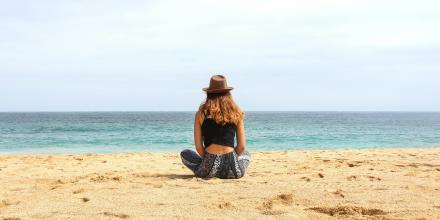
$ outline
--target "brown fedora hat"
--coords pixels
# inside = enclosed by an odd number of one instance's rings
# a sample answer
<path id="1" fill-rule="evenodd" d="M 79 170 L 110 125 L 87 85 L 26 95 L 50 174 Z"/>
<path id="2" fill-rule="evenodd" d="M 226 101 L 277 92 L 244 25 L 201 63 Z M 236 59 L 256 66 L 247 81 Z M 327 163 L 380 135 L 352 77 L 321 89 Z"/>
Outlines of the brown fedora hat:
<path id="1" fill-rule="evenodd" d="M 211 77 L 209 87 L 207 88 L 203 88 L 203 91 L 205 91 L 208 93 L 222 93 L 227 92 L 233 89 L 233 87 L 228 87 L 227 85 L 226 78 L 222 75 L 215 75 Z"/>

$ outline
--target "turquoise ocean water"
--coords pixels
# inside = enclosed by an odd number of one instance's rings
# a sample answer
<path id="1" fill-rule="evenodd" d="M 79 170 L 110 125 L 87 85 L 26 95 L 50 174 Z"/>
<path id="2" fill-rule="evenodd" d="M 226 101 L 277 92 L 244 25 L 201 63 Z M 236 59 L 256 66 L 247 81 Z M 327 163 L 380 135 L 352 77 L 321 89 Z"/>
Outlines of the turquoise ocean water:
<path id="1" fill-rule="evenodd" d="M 0 153 L 95 153 L 129 151 L 177 151 L 187 148 L 193 148 L 193 127 L 194 112 L 80 112 L 52 113 L 0 113 Z M 248 142 L 247 148 L 251 150 L 309 149 L 361 148 L 378 147 L 425 147 L 440 146 L 440 112 L 246 112 L 245 124 Z"/>

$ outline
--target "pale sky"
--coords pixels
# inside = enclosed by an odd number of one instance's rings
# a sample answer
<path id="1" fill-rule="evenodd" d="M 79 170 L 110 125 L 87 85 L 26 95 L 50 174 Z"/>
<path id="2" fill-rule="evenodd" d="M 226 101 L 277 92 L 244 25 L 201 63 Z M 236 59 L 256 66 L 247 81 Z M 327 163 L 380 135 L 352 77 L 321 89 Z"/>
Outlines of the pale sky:
<path id="1" fill-rule="evenodd" d="M 388 110 L 397 111 L 440 111 L 440 3 L 436 1 L 403 1 L 375 0 L 337 1 L 322 0 L 318 1 L 290 0 L 281 1 L 253 0 L 246 1 L 234 0 L 212 1 L 208 0 L 100 1 L 19 0 L 0 2 L 0 111 L 117 111 L 196 110 L 205 96 L 201 89 L 207 86 L 211 74 L 224 74 L 234 88 L 233 95 L 243 110 L 350 111 Z"/>

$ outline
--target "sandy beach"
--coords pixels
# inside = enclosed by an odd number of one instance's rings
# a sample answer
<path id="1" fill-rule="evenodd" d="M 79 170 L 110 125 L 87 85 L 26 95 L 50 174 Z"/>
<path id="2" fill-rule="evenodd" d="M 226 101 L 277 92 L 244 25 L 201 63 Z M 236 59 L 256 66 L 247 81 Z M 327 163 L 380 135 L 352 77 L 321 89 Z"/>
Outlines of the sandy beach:
<path id="1" fill-rule="evenodd" d="M 245 177 L 238 180 L 211 179 L 207 180 L 196 178 L 181 163 L 178 153 L 131 153 L 64 155 L 0 155 L 0 219 L 239 219 L 346 219 L 440 219 L 440 148 L 396 148 L 394 149 L 372 149 L 356 150 L 350 149 L 330 150 L 252 151 L 252 161 Z"/>

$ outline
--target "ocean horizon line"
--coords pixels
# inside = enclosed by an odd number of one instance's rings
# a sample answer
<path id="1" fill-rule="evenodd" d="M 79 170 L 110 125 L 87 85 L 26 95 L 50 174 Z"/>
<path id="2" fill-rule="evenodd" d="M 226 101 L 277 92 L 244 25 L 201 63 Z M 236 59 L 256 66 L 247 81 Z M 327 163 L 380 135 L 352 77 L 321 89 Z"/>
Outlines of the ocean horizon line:
<path id="1" fill-rule="evenodd" d="M 306 112 L 325 113 L 358 113 L 384 113 L 388 112 L 393 113 L 440 113 L 440 110 L 242 110 L 245 112 L 252 112 L 259 113 L 257 112 L 268 113 L 284 113 L 282 112 L 291 113 L 289 112 L 298 113 Z M 0 115 L 2 113 L 131 113 L 129 112 L 138 113 L 142 112 L 149 113 L 161 113 L 159 112 L 168 113 L 174 113 L 172 112 L 180 113 L 184 113 L 195 112 L 198 110 L 99 110 L 95 111 L 85 110 L 57 110 L 51 111 L 0 111 Z"/>

